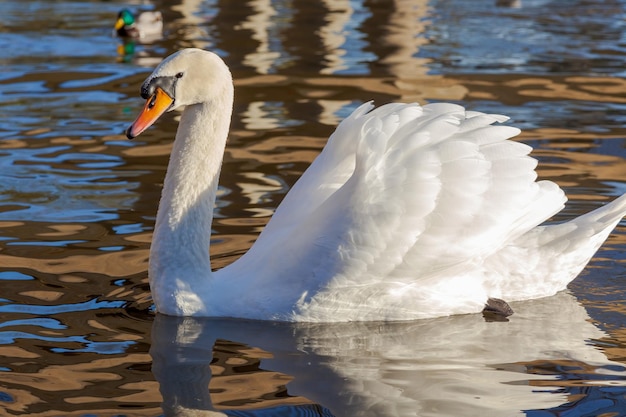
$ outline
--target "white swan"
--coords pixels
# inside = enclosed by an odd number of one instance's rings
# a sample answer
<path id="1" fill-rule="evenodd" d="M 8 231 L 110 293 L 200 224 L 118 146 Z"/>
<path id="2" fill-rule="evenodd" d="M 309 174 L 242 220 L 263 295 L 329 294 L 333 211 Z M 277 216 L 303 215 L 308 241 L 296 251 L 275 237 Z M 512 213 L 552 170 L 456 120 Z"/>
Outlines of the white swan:
<path id="1" fill-rule="evenodd" d="M 537 226 L 562 209 L 567 197 L 555 183 L 536 180 L 536 160 L 528 156 L 531 147 L 508 139 L 520 132 L 516 128 L 491 124 L 508 120 L 503 116 L 471 112 L 453 104 L 388 104 L 371 111 L 372 104 L 364 104 L 339 125 L 318 157 L 290 191 L 252 248 L 241 258 L 221 271 L 211 272 L 209 256 L 210 231 L 217 184 L 233 106 L 233 85 L 229 69 L 216 54 L 198 49 L 184 49 L 165 59 L 141 86 L 141 96 L 148 100 L 142 112 L 126 132 L 130 139 L 140 134 L 167 111 L 184 106 L 164 185 L 151 248 L 149 273 L 152 295 L 159 313 L 183 316 L 221 316 L 256 319 L 304 321 L 405 320 L 481 311 L 490 297 L 510 301 L 545 297 L 564 289 L 582 269 L 626 212 L 626 195 L 590 213 L 560 225 Z"/>

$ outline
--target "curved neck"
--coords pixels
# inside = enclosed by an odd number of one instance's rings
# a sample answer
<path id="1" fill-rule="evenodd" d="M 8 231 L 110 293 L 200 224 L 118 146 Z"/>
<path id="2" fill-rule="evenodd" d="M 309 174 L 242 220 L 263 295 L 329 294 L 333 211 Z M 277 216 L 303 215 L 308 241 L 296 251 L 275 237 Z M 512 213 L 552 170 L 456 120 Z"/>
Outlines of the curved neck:
<path id="1" fill-rule="evenodd" d="M 176 276 L 183 271 L 196 275 L 210 275 L 209 247 L 214 204 L 225 145 L 228 134 L 232 110 L 233 100 L 232 86 L 225 86 L 224 92 L 219 99 L 186 107 L 182 114 L 172 151 L 157 216 L 150 256 L 150 272 L 151 280 L 166 279 L 177 269 Z"/>

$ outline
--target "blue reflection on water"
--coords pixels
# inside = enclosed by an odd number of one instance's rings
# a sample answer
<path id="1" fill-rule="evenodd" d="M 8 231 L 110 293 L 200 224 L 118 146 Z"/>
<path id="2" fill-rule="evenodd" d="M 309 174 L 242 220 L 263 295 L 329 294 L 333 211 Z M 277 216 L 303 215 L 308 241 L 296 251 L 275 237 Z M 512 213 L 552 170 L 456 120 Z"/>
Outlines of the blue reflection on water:
<path id="1" fill-rule="evenodd" d="M 24 332 L 16 331 L 2 331 L 0 334 L 0 345 L 8 345 L 15 344 L 17 340 L 23 339 L 24 340 L 32 339 L 47 342 L 54 342 L 57 346 L 66 343 L 78 344 L 82 347 L 72 348 L 54 347 L 49 350 L 56 353 L 67 353 L 92 352 L 100 354 L 118 354 L 126 352 L 129 346 L 136 344 L 131 341 L 107 342 L 97 342 L 89 340 L 86 336 L 66 336 L 60 337 L 46 336 Z"/>
<path id="2" fill-rule="evenodd" d="M 0 305 L 0 313 L 22 313 L 45 316 L 63 313 L 87 311 L 99 309 L 120 308 L 127 304 L 123 301 L 103 301 L 96 299 L 92 299 L 81 303 L 52 305 L 38 305 L 10 304 Z"/>
<path id="3" fill-rule="evenodd" d="M 469 2 L 461 0 L 449 1 L 432 1 L 432 21 L 423 35 L 431 41 L 420 49 L 419 56 L 433 59 L 430 69 L 432 73 L 452 74 L 457 73 L 516 73 L 520 74 L 561 73 L 591 73 L 615 75 L 615 71 L 623 71 L 623 55 L 626 50 L 626 45 L 623 41 L 625 24 L 624 19 L 614 17 L 623 15 L 623 5 L 618 2 L 572 2 L 567 3 L 560 2 L 523 0 L 521 8 L 493 7 L 493 2 Z"/>
<path id="4" fill-rule="evenodd" d="M 34 280 L 35 278 L 33 276 L 25 274 L 15 271 L 1 271 L 0 274 L 0 280 L 19 281 L 30 280 Z"/>

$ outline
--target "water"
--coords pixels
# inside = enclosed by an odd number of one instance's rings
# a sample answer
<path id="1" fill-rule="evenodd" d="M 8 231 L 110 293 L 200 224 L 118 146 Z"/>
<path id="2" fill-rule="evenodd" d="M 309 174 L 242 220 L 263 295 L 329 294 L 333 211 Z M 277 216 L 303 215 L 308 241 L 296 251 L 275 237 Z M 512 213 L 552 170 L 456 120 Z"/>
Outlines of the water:
<path id="1" fill-rule="evenodd" d="M 147 258 L 157 204 L 176 123 L 171 114 L 135 141 L 128 141 L 122 133 L 141 106 L 138 87 L 160 58 L 185 46 L 215 49 L 232 68 L 236 84 L 234 121 L 223 168 L 213 238 L 214 267 L 226 266 L 247 250 L 288 189 L 319 151 L 337 123 L 363 101 L 453 101 L 477 110 L 507 113 L 524 132 L 520 139 L 536 148 L 540 176 L 559 182 L 571 199 L 558 221 L 589 210 L 625 192 L 626 159 L 626 40 L 625 1 L 432 1 L 215 1 L 153 2 L 151 6 L 164 12 L 165 37 L 120 54 L 120 42 L 111 36 L 115 15 L 126 3 L 115 1 L 45 1 L 0 2 L 0 166 L 0 414 L 42 416 L 154 416 L 197 409 L 215 409 L 232 416 L 272 415 L 399 416 L 621 415 L 624 408 L 626 343 L 624 291 L 626 236 L 623 222 L 568 292 L 551 298 L 513 305 L 517 313 L 506 323 L 485 322 L 479 314 L 400 324 L 298 325 L 222 320 L 154 319 L 147 282 Z"/>

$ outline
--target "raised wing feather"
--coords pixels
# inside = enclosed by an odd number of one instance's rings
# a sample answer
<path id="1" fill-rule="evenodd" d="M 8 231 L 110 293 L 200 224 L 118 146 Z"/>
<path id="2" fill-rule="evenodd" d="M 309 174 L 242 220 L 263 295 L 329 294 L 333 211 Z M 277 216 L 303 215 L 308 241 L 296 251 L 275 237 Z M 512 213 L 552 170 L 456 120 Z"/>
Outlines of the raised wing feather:
<path id="1" fill-rule="evenodd" d="M 483 260 L 560 210 L 566 200 L 562 191 L 551 182 L 536 182 L 535 160 L 527 155 L 531 148 L 523 144 L 506 140 L 520 132 L 516 128 L 491 125 L 507 118 L 477 113 L 466 114 L 462 107 L 437 103 L 420 108 L 408 105 L 384 106 L 362 117 L 367 119 L 360 131 L 354 174 L 326 202 L 325 217 L 333 233 L 321 238 L 330 253 L 316 270 L 317 278 L 327 288 L 301 304 L 302 312 L 310 319 L 328 314 L 347 314 L 351 303 L 357 300 L 371 306 L 371 314 L 382 318 L 405 317 L 410 309 L 432 312 L 437 309 L 449 312 L 481 309 L 476 300 L 484 300 L 488 291 L 483 284 Z M 468 304 L 458 301 L 464 293 Z M 332 210 L 342 206 L 341 212 Z"/>
<path id="2" fill-rule="evenodd" d="M 531 147 L 508 139 L 520 132 L 516 128 L 492 124 L 508 120 L 504 116 L 467 112 L 462 107 L 449 104 L 416 105 L 388 104 L 367 113 L 371 105 L 363 106 L 341 123 L 324 150 L 289 193 L 251 250 L 232 266 L 231 273 L 255 271 L 255 303 L 271 305 L 278 318 L 291 314 L 298 320 L 394 320 L 479 311 L 489 291 L 484 284 L 484 260 L 561 209 L 565 200 L 562 191 L 551 182 L 536 182 L 535 160 L 528 156 Z M 294 298 L 300 300 L 296 311 L 281 310 L 281 302 L 285 309 L 292 309 Z"/>

